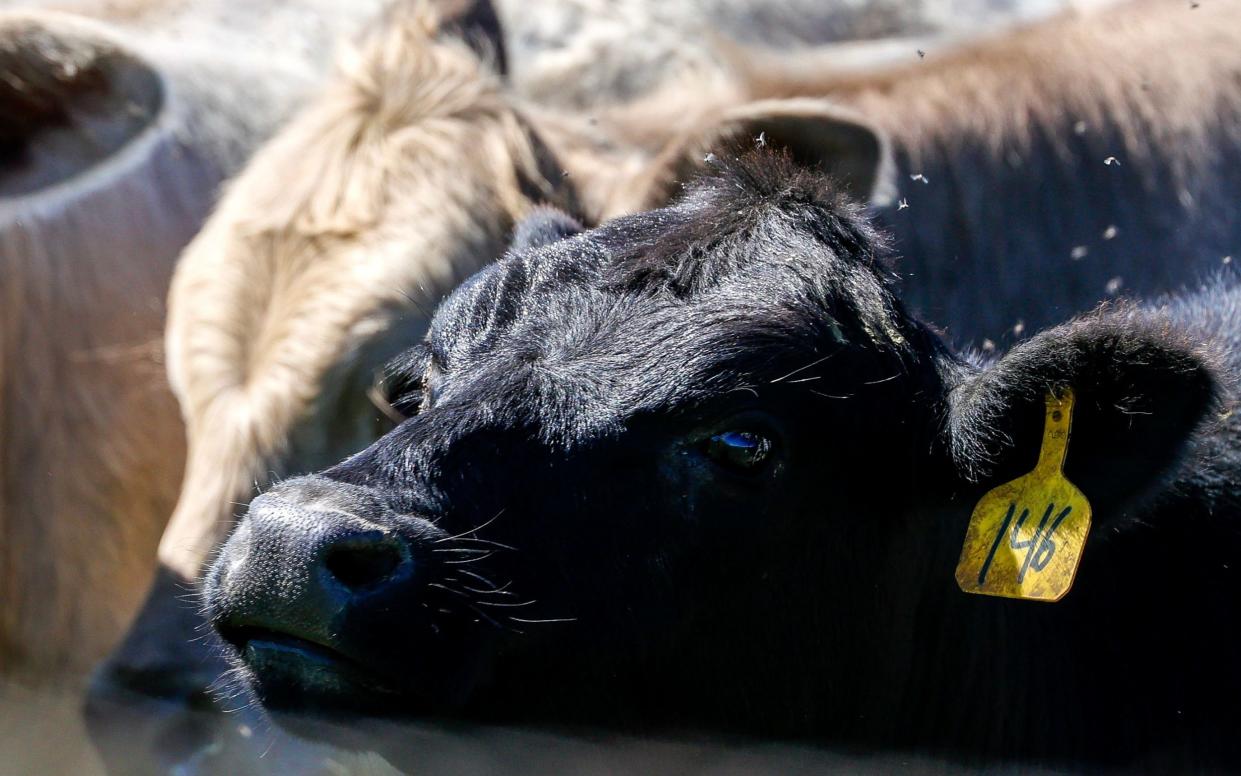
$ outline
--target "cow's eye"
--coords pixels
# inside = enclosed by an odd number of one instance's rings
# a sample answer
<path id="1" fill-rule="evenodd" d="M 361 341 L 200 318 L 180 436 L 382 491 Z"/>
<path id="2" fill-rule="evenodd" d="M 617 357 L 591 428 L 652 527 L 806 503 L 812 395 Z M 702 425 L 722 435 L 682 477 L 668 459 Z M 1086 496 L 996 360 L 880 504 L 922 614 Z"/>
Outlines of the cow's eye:
<path id="1" fill-rule="evenodd" d="M 734 468 L 744 470 L 753 470 L 764 464 L 770 457 L 772 450 L 772 444 L 770 440 L 758 434 L 738 431 L 729 431 L 712 436 L 705 441 L 705 453 L 718 463 Z"/>

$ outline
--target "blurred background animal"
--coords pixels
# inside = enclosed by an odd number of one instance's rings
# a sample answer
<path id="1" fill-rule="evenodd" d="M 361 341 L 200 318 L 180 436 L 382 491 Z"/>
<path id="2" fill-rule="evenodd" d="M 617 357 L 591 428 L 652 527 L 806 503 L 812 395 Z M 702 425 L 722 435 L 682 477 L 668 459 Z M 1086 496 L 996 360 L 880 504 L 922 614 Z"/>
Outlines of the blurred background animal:
<path id="1" fill-rule="evenodd" d="M 79 672 L 100 657 L 120 633 L 153 570 L 151 536 L 163 523 L 178 483 L 183 456 L 179 415 L 165 385 L 160 337 L 166 289 L 177 254 L 202 223 L 224 179 L 240 168 L 252 149 L 275 129 L 322 73 L 322 65 L 293 50 L 274 57 L 258 58 L 237 40 L 238 57 L 225 57 L 203 37 L 227 37 L 206 18 L 175 16 L 177 31 L 162 38 L 134 20 L 118 27 L 58 12 L 8 12 L 0 18 L 0 99 L 6 119 L 0 137 L 0 244 L 4 248 L 3 459 L 3 569 L 0 578 L 0 670 L 7 674 Z"/>
<path id="2" fill-rule="evenodd" d="M 354 28 L 377 3 L 313 8 L 286 3 L 231 5 L 251 23 L 233 31 L 223 3 L 200 9 L 156 3 L 77 3 L 78 13 L 6 8 L 0 14 L 0 493 L 0 738 L 30 743 L 6 757 L 6 767 L 23 771 L 23 756 L 33 756 L 36 770 L 78 767 L 82 750 L 64 730 L 78 719 L 73 693 L 91 667 L 111 649 L 130 621 L 155 572 L 155 546 L 176 498 L 185 452 L 181 414 L 167 386 L 161 337 L 168 284 L 177 255 L 201 225 L 216 198 L 220 182 L 237 171 L 260 140 L 270 135 L 328 69 L 318 55 L 335 35 Z M 254 42 L 280 27 L 289 45 L 278 52 L 260 52 Z M 70 695 L 65 709 L 33 689 L 51 684 Z"/>

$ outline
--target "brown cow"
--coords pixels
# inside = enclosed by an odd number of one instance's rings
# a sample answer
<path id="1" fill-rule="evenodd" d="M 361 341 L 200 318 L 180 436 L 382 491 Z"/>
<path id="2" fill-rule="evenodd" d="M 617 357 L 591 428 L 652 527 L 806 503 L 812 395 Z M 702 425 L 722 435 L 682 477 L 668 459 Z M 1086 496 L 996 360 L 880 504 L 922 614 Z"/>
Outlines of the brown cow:
<path id="1" fill-rule="evenodd" d="M 202 217 L 224 160 L 179 158 L 184 149 L 158 123 L 170 113 L 164 76 L 93 26 L 66 18 L 6 17 L 0 32 L 0 114 L 18 117 L 0 130 L 3 160 L 0 172 L 0 250 L 4 255 L 0 331 L 0 554 L 0 674 L 39 675 L 79 672 L 104 654 L 127 623 L 151 573 L 152 534 L 164 523 L 163 510 L 175 499 L 183 444 L 176 406 L 165 385 L 158 332 L 163 318 L 163 294 L 175 255 Z"/>
<path id="2" fill-rule="evenodd" d="M 154 573 L 156 543 L 175 500 L 183 464 L 184 432 L 176 402 L 168 389 L 161 341 L 166 293 L 175 258 L 205 218 L 221 180 L 235 171 L 260 139 L 270 133 L 317 77 L 317 64 L 288 55 L 266 61 L 224 62 L 211 55 L 220 51 L 134 33 L 138 19 L 113 24 L 62 13 L 25 11 L 0 13 L 0 751 L 12 772 L 85 772 L 92 768 L 80 719 L 81 683 L 88 669 L 109 651 L 125 630 Z M 180 13 L 179 30 L 195 29 L 195 21 Z M 252 75 L 271 70 L 259 83 Z"/>
<path id="3" fill-rule="evenodd" d="M 175 257 L 205 219 L 220 181 L 237 170 L 257 143 L 272 132 L 325 70 L 309 53 L 295 48 L 267 59 L 218 56 L 229 43 L 243 52 L 250 44 L 224 29 L 214 15 L 148 2 L 76 4 L 77 9 L 120 20 L 115 24 L 48 10 L 0 13 L 0 274 L 0 669 L 0 676 L 38 680 L 79 676 L 110 649 L 129 622 L 154 570 L 154 547 L 176 496 L 183 460 L 183 430 L 175 402 L 167 389 L 160 336 L 164 319 L 164 301 Z M 363 19 L 369 1 L 323 20 L 278 13 L 287 23 L 303 19 L 293 38 L 314 47 L 333 29 L 346 32 Z M 252 14 L 257 24 L 286 8 L 276 3 Z"/>

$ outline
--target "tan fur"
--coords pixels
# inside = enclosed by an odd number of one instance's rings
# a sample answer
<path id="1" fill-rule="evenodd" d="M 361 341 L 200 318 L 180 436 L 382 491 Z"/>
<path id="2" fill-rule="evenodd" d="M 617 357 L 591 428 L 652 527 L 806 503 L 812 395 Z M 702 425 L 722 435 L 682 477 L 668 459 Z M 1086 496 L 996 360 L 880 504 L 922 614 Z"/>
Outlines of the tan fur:
<path id="1" fill-rule="evenodd" d="M 237 502 L 247 501 L 256 482 L 268 481 L 274 472 L 322 464 L 368 440 L 365 416 L 376 414 L 364 396 L 375 357 L 361 375 L 339 368 L 370 346 L 388 353 L 419 338 L 438 296 L 500 251 L 512 223 L 528 206 L 522 183 L 542 181 L 532 142 L 519 117 L 507 104 L 494 77 L 462 43 L 434 40 L 437 22 L 429 7 L 416 3 L 398 12 L 342 60 L 338 77 L 232 184 L 221 206 L 185 254 L 172 285 L 168 330 L 169 372 L 189 426 L 190 453 L 182 496 L 159 549 L 162 562 L 189 578 L 195 576 L 204 557 L 226 529 Z M 304 442 L 315 460 L 299 456 L 298 440 L 344 416 L 363 416 L 363 429 Z"/>

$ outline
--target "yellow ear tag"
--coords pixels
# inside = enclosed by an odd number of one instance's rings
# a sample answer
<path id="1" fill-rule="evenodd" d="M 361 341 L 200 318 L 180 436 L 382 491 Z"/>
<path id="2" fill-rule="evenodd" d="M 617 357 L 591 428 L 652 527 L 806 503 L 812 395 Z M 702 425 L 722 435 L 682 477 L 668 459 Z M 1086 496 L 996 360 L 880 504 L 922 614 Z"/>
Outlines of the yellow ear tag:
<path id="1" fill-rule="evenodd" d="M 1067 388 L 1061 396 L 1047 396 L 1045 424 L 1039 460 L 1032 472 L 990 490 L 977 504 L 970 519 L 955 577 L 962 591 L 970 593 L 1053 602 L 1060 600 L 1071 588 L 1090 526 L 1091 506 L 1083 494 L 1065 478 L 1062 470 L 1070 434 L 1074 395 Z"/>

